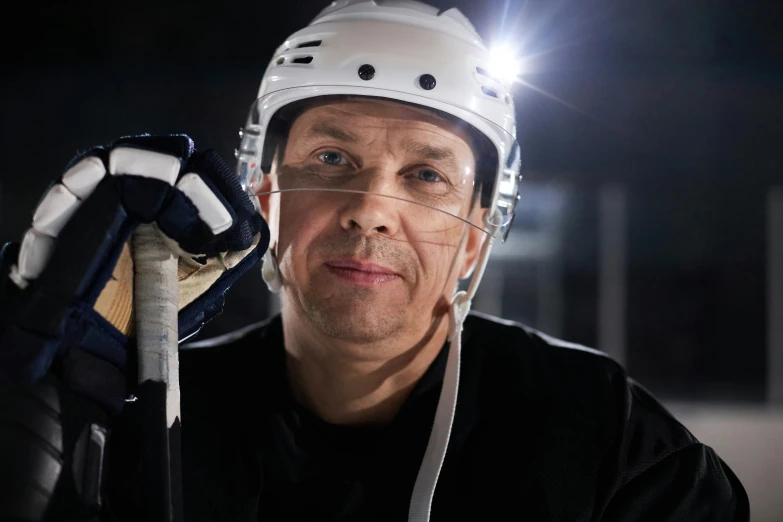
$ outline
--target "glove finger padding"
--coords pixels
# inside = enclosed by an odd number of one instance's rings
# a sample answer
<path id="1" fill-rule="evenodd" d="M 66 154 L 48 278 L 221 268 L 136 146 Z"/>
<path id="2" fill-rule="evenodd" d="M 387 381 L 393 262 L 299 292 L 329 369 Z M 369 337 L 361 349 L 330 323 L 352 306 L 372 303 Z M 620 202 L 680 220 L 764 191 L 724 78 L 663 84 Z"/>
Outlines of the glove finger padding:
<path id="1" fill-rule="evenodd" d="M 5 261 L 12 266 L 3 271 L 22 290 L 14 301 L 3 305 L 5 327 L 0 328 L 0 381 L 34 382 L 45 373 L 55 356 L 75 346 L 121 367 L 129 340 L 93 309 L 134 229 L 142 222 L 155 223 L 174 252 L 193 268 L 182 279 L 183 293 L 180 300 L 180 338 L 191 335 L 223 308 L 223 294 L 240 275 L 256 263 L 268 246 L 270 232 L 232 172 L 213 151 L 199 153 L 186 135 L 146 136 L 125 137 L 105 147 L 97 147 L 73 159 L 60 179 L 49 188 L 37 207 L 31 229 L 27 232 L 17 255 Z"/>
<path id="2" fill-rule="evenodd" d="M 30 280 L 38 277 L 46 265 L 60 230 L 106 177 L 114 180 L 123 207 L 131 220 L 144 223 L 156 222 L 161 230 L 178 244 L 178 253 L 187 252 L 195 256 L 212 256 L 221 252 L 246 250 L 252 243 L 254 234 L 265 228 L 261 217 L 254 209 L 235 176 L 214 151 L 196 152 L 191 141 L 187 136 L 169 136 L 163 137 L 141 136 L 118 140 L 108 148 L 98 147 L 80 156 L 71 164 L 61 180 L 51 186 L 37 207 L 31 228 L 25 236 L 18 265 L 13 275 L 14 282 L 23 287 Z"/>
<path id="3" fill-rule="evenodd" d="M 178 191 L 158 218 L 158 226 L 165 235 L 177 242 L 183 251 L 196 255 L 214 256 L 221 252 L 242 251 L 250 247 L 256 233 L 265 229 L 262 218 L 255 210 L 252 203 L 242 189 L 238 180 L 231 170 L 214 151 L 193 154 L 183 169 L 185 173 L 177 184 Z"/>

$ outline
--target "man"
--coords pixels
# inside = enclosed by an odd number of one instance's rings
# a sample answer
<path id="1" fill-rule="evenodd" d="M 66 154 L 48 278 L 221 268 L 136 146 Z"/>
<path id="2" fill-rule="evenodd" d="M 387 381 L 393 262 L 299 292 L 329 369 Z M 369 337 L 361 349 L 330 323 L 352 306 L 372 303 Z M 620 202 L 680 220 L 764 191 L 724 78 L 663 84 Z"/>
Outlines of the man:
<path id="1" fill-rule="evenodd" d="M 155 222 L 180 258 L 180 336 L 190 335 L 212 315 L 231 279 L 264 254 L 263 279 L 281 297 L 282 315 L 225 336 L 184 345 L 180 354 L 184 520 L 347 520 L 748 521 L 750 512 L 744 488 L 713 450 L 701 444 L 613 360 L 592 350 L 557 341 L 527 327 L 467 312 L 494 242 L 506 238 L 517 199 L 519 160 L 510 87 L 486 72 L 487 52 L 467 20 L 455 10 L 442 12 L 416 2 L 343 1 L 334 3 L 275 52 L 245 126 L 238 155 L 238 177 L 265 222 L 237 194 L 215 157 L 196 151 L 185 137 L 129 138 L 78 158 L 42 200 L 22 246 L 6 251 L 8 306 L 0 347 L 32 388 L 22 388 L 16 404 L 52 403 L 48 390 L 59 394 L 62 414 L 41 422 L 9 407 L 9 417 L 52 444 L 4 434 L 14 448 L 60 455 L 46 474 L 41 465 L 14 468 L 22 483 L 32 476 L 52 500 L 14 505 L 16 519 L 37 520 L 36 516 L 136 520 L 144 518 L 144 465 L 139 450 L 141 400 L 124 402 L 130 368 L 122 349 L 133 355 L 128 283 L 132 278 L 127 238 L 137 222 Z M 63 298 L 63 267 L 80 267 L 64 246 L 77 230 L 101 231 L 87 235 L 88 262 L 99 266 L 72 284 L 78 305 Z M 91 460 L 82 440 L 101 440 L 96 424 L 108 427 L 108 445 L 99 444 Z M 91 216 L 109 216 L 103 229 L 88 222 Z M 60 440 L 42 425 L 48 423 L 63 427 Z M 49 313 L 62 300 L 68 313 Z M 99 202 L 115 201 L 106 211 Z"/>

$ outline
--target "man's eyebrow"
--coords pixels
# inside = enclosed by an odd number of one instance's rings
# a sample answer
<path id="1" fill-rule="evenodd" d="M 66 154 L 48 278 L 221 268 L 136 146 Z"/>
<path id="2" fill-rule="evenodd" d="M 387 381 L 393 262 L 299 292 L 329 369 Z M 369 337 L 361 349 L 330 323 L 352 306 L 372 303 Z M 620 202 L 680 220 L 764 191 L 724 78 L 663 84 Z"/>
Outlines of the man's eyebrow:
<path id="1" fill-rule="evenodd" d="M 328 122 L 321 121 L 311 127 L 306 134 L 306 138 L 319 137 L 325 137 L 334 139 L 341 142 L 355 143 L 359 141 L 359 136 L 351 132 L 337 126 L 333 125 Z"/>
<path id="2" fill-rule="evenodd" d="M 431 145 L 426 143 L 409 140 L 404 141 L 404 148 L 405 152 L 417 155 L 424 159 L 436 161 L 441 161 L 448 165 L 456 168 L 457 162 L 454 154 L 450 149 Z"/>

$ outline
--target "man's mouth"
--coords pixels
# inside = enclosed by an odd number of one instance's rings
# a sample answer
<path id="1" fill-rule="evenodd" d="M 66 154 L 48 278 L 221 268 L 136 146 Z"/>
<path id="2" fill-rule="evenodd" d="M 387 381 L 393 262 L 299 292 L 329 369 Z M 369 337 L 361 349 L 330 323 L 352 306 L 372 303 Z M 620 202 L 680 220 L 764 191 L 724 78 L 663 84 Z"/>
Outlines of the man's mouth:
<path id="1" fill-rule="evenodd" d="M 351 258 L 332 260 L 325 263 L 328 270 L 334 275 L 348 282 L 368 286 L 377 286 L 395 281 L 401 277 L 392 269 L 369 262 Z"/>

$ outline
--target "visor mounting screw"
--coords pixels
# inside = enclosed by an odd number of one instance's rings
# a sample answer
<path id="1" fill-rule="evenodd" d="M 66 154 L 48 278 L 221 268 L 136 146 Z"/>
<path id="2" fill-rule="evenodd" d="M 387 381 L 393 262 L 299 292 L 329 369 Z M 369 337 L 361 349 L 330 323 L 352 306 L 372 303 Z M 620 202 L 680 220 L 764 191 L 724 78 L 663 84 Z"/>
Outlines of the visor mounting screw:
<path id="1" fill-rule="evenodd" d="M 369 64 L 364 64 L 359 68 L 358 73 L 359 77 L 363 80 L 368 81 L 374 78 L 375 74 L 375 70 L 373 66 Z"/>
<path id="2" fill-rule="evenodd" d="M 430 74 L 423 74 L 419 79 L 419 83 L 422 88 L 426 90 L 430 90 L 434 89 L 436 85 L 436 81 L 435 77 Z"/>

